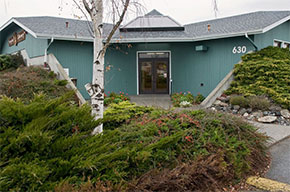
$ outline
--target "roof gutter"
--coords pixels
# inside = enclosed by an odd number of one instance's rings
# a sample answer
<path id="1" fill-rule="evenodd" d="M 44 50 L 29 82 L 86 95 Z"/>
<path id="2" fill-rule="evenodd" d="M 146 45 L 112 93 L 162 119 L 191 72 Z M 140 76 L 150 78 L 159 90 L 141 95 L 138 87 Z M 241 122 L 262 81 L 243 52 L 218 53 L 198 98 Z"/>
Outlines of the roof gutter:
<path id="1" fill-rule="evenodd" d="M 248 33 L 245 33 L 245 36 L 250 42 L 254 47 L 256 52 L 257 50 L 258 52 L 258 47 L 255 43 L 250 37 L 249 39 Z"/>
<path id="2" fill-rule="evenodd" d="M 50 43 L 49 43 L 47 48 L 45 49 L 44 58 L 44 65 L 47 65 L 47 51 L 51 45 L 54 41 L 54 39 L 52 36 L 51 39 Z"/>

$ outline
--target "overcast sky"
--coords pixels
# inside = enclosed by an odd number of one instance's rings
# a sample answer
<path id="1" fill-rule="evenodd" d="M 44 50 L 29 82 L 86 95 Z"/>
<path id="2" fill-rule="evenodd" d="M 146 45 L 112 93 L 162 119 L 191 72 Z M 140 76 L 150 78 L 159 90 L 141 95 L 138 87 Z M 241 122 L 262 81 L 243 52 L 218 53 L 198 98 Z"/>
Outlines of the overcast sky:
<path id="1" fill-rule="evenodd" d="M 72 6 L 73 2 L 72 0 L 0 0 L 0 26 L 1 26 L 12 17 L 21 16 L 56 16 L 73 18 L 74 14 L 79 15 L 81 14 Z M 214 14 L 212 0 L 140 0 L 145 8 L 143 12 L 147 12 L 153 9 L 156 9 L 165 15 L 169 15 L 180 23 L 185 24 L 203 20 L 212 19 L 214 18 Z M 290 10 L 290 0 L 218 0 L 218 17 L 222 17 L 262 10 Z M 131 15 L 126 21 L 130 20 L 133 16 Z"/>

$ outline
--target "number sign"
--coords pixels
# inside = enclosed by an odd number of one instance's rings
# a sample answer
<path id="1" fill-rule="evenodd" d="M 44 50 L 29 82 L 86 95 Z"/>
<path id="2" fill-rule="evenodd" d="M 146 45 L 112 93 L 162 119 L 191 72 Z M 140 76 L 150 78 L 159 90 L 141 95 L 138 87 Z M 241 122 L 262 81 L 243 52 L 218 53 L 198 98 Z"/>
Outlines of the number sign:
<path id="1" fill-rule="evenodd" d="M 235 46 L 232 51 L 233 55 L 234 54 L 246 53 L 247 51 L 247 47 L 245 46 Z"/>

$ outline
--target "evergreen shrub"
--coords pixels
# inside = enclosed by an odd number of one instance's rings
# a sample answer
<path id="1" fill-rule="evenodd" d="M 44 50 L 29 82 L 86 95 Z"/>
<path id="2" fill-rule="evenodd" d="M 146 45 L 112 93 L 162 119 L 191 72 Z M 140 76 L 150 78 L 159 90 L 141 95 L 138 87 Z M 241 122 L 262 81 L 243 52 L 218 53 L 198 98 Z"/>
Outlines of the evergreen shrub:
<path id="1" fill-rule="evenodd" d="M 90 114 L 90 107 L 86 105 L 79 107 L 72 104 L 69 99 L 71 95 L 67 95 L 56 99 L 49 99 L 42 95 L 36 97 L 31 101 L 25 104 L 20 99 L 14 100 L 4 97 L 0 100 L 0 146 L 1 150 L 0 159 L 0 191 L 46 191 L 77 188 L 80 186 L 83 190 L 88 186 L 92 192 L 95 188 L 94 184 L 98 187 L 110 186 L 111 191 L 118 190 L 121 185 L 123 190 L 136 189 L 135 181 L 153 170 L 161 171 L 165 169 L 173 170 L 185 163 L 197 162 L 201 159 L 206 159 L 210 155 L 214 155 L 218 164 L 208 163 L 221 174 L 208 173 L 204 174 L 214 174 L 213 179 L 228 174 L 227 181 L 236 181 L 254 173 L 267 164 L 266 145 L 267 137 L 257 132 L 255 128 L 239 119 L 225 114 L 218 114 L 202 111 L 197 111 L 177 113 L 159 110 L 137 109 L 128 109 L 136 115 L 125 117 L 132 118 L 130 122 L 123 124 L 118 128 L 110 130 L 104 129 L 104 133 L 93 137 L 90 132 L 99 124 Z M 197 166 L 194 170 L 191 166 L 192 171 L 199 175 L 203 174 Z M 178 182 L 179 190 L 186 190 L 185 186 Z M 198 190 L 198 186 L 191 186 L 190 190 Z M 209 179 L 205 179 L 201 181 L 209 183 Z M 114 106 L 118 110 L 123 111 L 125 107 L 118 109 Z M 114 114 L 112 110 L 107 115 Z M 124 102 L 125 106 L 130 104 Z M 139 112 L 140 117 L 136 117 Z"/>
<path id="2" fill-rule="evenodd" d="M 0 55 L 0 71 L 3 71 L 7 69 L 13 68 L 15 69 L 22 65 L 25 65 L 25 63 L 20 53 L 16 53 L 18 54 L 10 55 Z"/>
<path id="3" fill-rule="evenodd" d="M 0 75 L 0 95 L 5 95 L 12 98 L 17 99 L 15 98 L 20 98 L 25 101 L 33 100 L 34 94 L 38 94 L 42 93 L 46 95 L 50 98 L 55 98 L 61 96 L 70 91 L 67 87 L 66 89 L 67 81 L 65 80 L 57 80 L 55 74 L 44 69 L 40 67 L 19 67 L 18 69 L 10 71 L 3 71 Z"/>
<path id="4" fill-rule="evenodd" d="M 235 76 L 230 88 L 225 92 L 227 95 L 232 94 L 241 94 L 247 96 L 267 96 L 271 98 L 274 102 L 281 105 L 286 108 L 290 109 L 290 96 L 289 92 L 290 88 L 290 53 L 289 49 L 285 49 L 274 47 L 268 47 L 260 51 L 248 54 L 243 56 L 240 64 L 235 65 L 234 72 Z"/>

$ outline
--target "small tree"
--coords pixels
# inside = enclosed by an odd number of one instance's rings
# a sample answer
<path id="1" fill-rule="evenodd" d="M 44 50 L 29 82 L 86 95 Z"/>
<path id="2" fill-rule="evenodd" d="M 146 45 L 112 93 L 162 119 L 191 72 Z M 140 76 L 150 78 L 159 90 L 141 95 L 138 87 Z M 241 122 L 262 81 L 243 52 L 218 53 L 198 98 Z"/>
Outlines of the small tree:
<path id="1" fill-rule="evenodd" d="M 92 83 L 86 84 L 85 86 L 91 98 L 92 114 L 98 119 L 103 118 L 104 104 L 104 59 L 106 51 L 114 34 L 121 24 L 124 19 L 126 13 L 127 13 L 129 5 L 132 0 L 110 0 L 112 4 L 112 8 L 114 12 L 118 15 L 118 19 L 111 30 L 104 42 L 103 27 L 104 11 L 103 0 L 82 0 L 84 6 L 90 17 L 92 21 L 94 41 L 93 76 Z M 97 134 L 103 132 L 103 126 L 102 124 L 95 128 L 92 134 Z"/>

